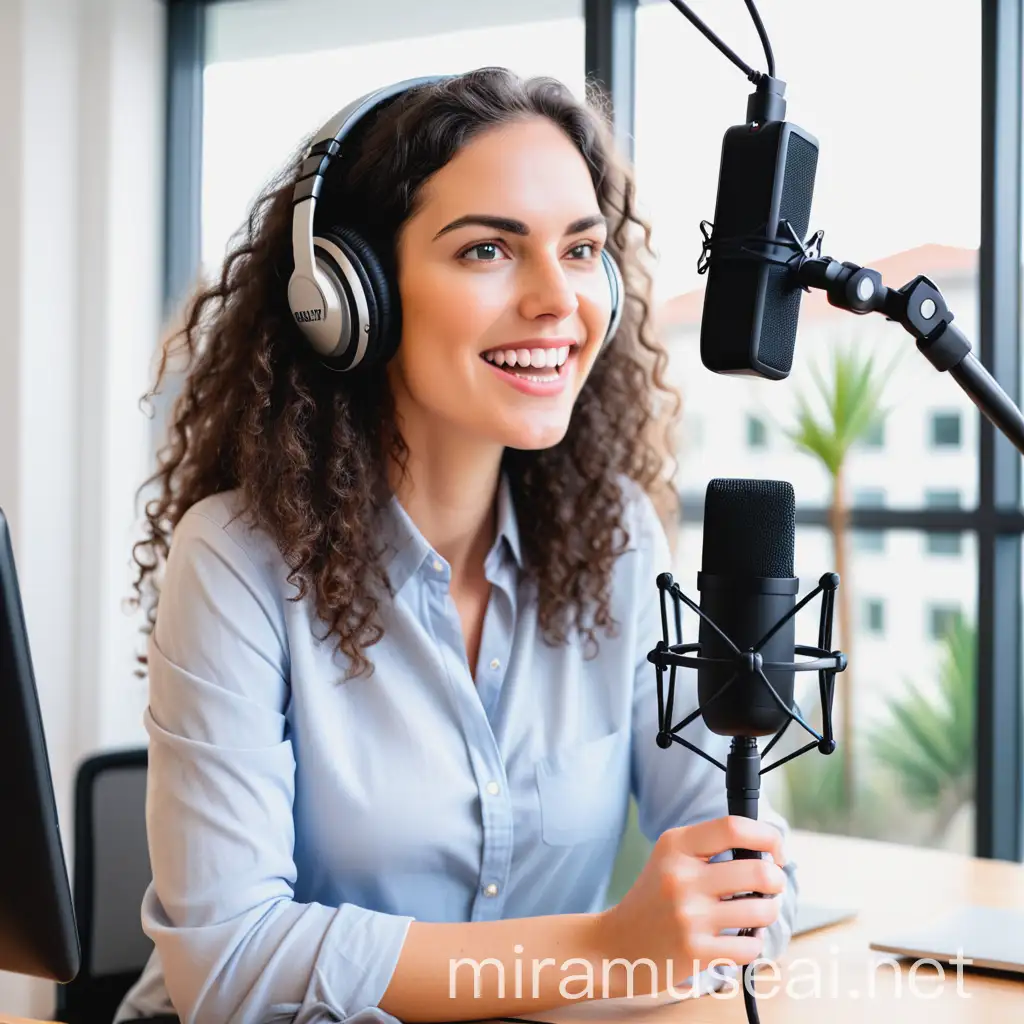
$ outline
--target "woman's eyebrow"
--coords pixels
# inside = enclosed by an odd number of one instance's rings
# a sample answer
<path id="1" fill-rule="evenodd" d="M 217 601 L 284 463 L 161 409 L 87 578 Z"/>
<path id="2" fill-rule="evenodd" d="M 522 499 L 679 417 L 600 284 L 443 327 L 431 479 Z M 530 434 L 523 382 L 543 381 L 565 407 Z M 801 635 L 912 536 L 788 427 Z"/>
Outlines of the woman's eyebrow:
<path id="1" fill-rule="evenodd" d="M 478 225 L 524 236 L 529 235 L 531 229 L 520 220 L 484 214 L 469 214 L 458 218 L 439 230 L 432 239 L 434 240 L 451 231 L 469 225 Z M 567 226 L 564 234 L 574 234 L 598 225 L 607 224 L 606 217 L 600 213 L 577 219 Z"/>

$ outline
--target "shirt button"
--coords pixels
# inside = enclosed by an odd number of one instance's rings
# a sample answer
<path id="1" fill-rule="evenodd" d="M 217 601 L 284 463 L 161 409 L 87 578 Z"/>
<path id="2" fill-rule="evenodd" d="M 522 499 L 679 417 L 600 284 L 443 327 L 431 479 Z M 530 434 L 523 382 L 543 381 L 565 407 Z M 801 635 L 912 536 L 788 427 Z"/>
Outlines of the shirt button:
<path id="1" fill-rule="evenodd" d="M 500 791 L 500 785 L 495 781 L 491 781 L 487 783 L 486 788 L 487 792 L 492 795 L 498 795 Z"/>
<path id="2" fill-rule="evenodd" d="M 501 663 L 498 658 L 493 658 L 490 663 L 490 667 L 492 670 L 496 670 L 500 667 Z"/>
<path id="3" fill-rule="evenodd" d="M 499 890 L 497 883 L 490 883 L 483 889 L 486 896 L 492 897 L 497 895 Z"/>
<path id="4" fill-rule="evenodd" d="M 432 563 L 432 568 L 437 572 L 441 572 L 443 568 L 443 564 L 440 560 L 435 558 Z"/>

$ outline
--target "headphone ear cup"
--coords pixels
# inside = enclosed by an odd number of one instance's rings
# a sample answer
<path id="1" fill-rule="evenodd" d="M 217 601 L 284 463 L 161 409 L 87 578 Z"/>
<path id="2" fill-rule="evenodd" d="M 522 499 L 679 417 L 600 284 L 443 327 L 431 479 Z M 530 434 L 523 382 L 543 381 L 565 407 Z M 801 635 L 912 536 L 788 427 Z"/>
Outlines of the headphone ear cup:
<path id="1" fill-rule="evenodd" d="M 601 249 L 602 262 L 607 276 L 611 298 L 611 315 L 608 328 L 602 344 L 602 348 L 610 341 L 617 331 L 621 323 L 624 305 L 625 287 L 621 272 L 614 257 L 605 247 Z"/>
<path id="2" fill-rule="evenodd" d="M 325 365 L 334 370 L 344 372 L 375 365 L 390 358 L 395 348 L 395 308 L 387 275 L 373 249 L 358 232 L 348 226 L 337 226 L 314 237 L 314 252 L 317 264 L 336 288 L 339 304 L 347 314 L 342 316 L 342 327 L 335 356 L 321 357 Z"/>

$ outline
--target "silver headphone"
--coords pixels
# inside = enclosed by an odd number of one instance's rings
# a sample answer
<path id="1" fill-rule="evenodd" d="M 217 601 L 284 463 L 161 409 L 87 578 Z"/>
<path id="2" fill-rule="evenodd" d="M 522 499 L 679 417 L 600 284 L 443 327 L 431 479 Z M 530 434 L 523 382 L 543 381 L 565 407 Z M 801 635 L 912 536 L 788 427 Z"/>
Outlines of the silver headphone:
<path id="1" fill-rule="evenodd" d="M 400 338 L 400 311 L 397 287 L 370 245 L 353 229 L 345 225 L 314 234 L 314 212 L 328 166 L 341 149 L 344 139 L 365 116 L 378 110 L 407 90 L 453 77 L 445 75 L 409 79 L 374 90 L 357 99 L 338 112 L 320 129 L 307 151 L 293 194 L 292 240 L 294 267 L 286 291 L 294 320 L 325 366 L 340 373 L 389 361 L 394 354 Z M 625 291 L 620 269 L 606 248 L 600 251 L 611 294 L 611 318 L 602 346 L 614 335 L 621 323 Z"/>

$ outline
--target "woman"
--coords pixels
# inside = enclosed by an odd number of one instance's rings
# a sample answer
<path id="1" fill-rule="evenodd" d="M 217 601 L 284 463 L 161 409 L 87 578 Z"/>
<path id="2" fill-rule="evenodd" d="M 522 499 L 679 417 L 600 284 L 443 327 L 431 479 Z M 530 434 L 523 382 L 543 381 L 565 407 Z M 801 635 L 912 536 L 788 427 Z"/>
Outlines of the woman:
<path id="1" fill-rule="evenodd" d="M 663 351 L 650 334 L 649 229 L 635 212 L 633 177 L 615 153 L 606 119 L 552 79 L 525 80 L 490 67 L 405 91 L 347 139 L 329 167 L 316 210 L 318 235 L 339 224 L 356 229 L 381 257 L 402 311 L 391 359 L 332 374 L 304 338 L 285 294 L 294 263 L 291 205 L 302 157 L 259 200 L 218 284 L 196 300 L 184 335 L 189 367 L 147 513 L 149 539 L 137 549 L 139 597 L 167 555 L 148 649 L 150 762 L 146 817 L 154 876 L 141 911 L 156 951 L 116 1018 L 175 1012 L 185 1021 L 458 1020 L 536 1012 L 584 998 L 625 995 L 624 972 L 605 961 L 650 959 L 635 991 L 665 991 L 671 959 L 677 987 L 722 956 L 739 964 L 780 951 L 791 932 L 795 889 L 782 847 L 787 825 L 764 801 L 760 822 L 727 817 L 722 773 L 688 751 L 656 747 L 656 686 L 647 655 L 661 634 L 655 577 L 672 563 L 654 502 L 668 485 L 654 426 L 664 414 Z M 603 900 L 633 790 L 654 853 L 626 897 L 607 909 Z M 606 341 L 614 300 L 599 252 L 615 256 L 626 286 L 622 326 Z M 689 738 L 724 758 L 724 742 L 694 722 Z M 526 968 L 515 995 L 497 983 L 498 963 L 508 976 Z M 763 851 L 762 860 L 730 860 L 733 847 Z M 722 899 L 753 890 L 785 899 Z"/>

